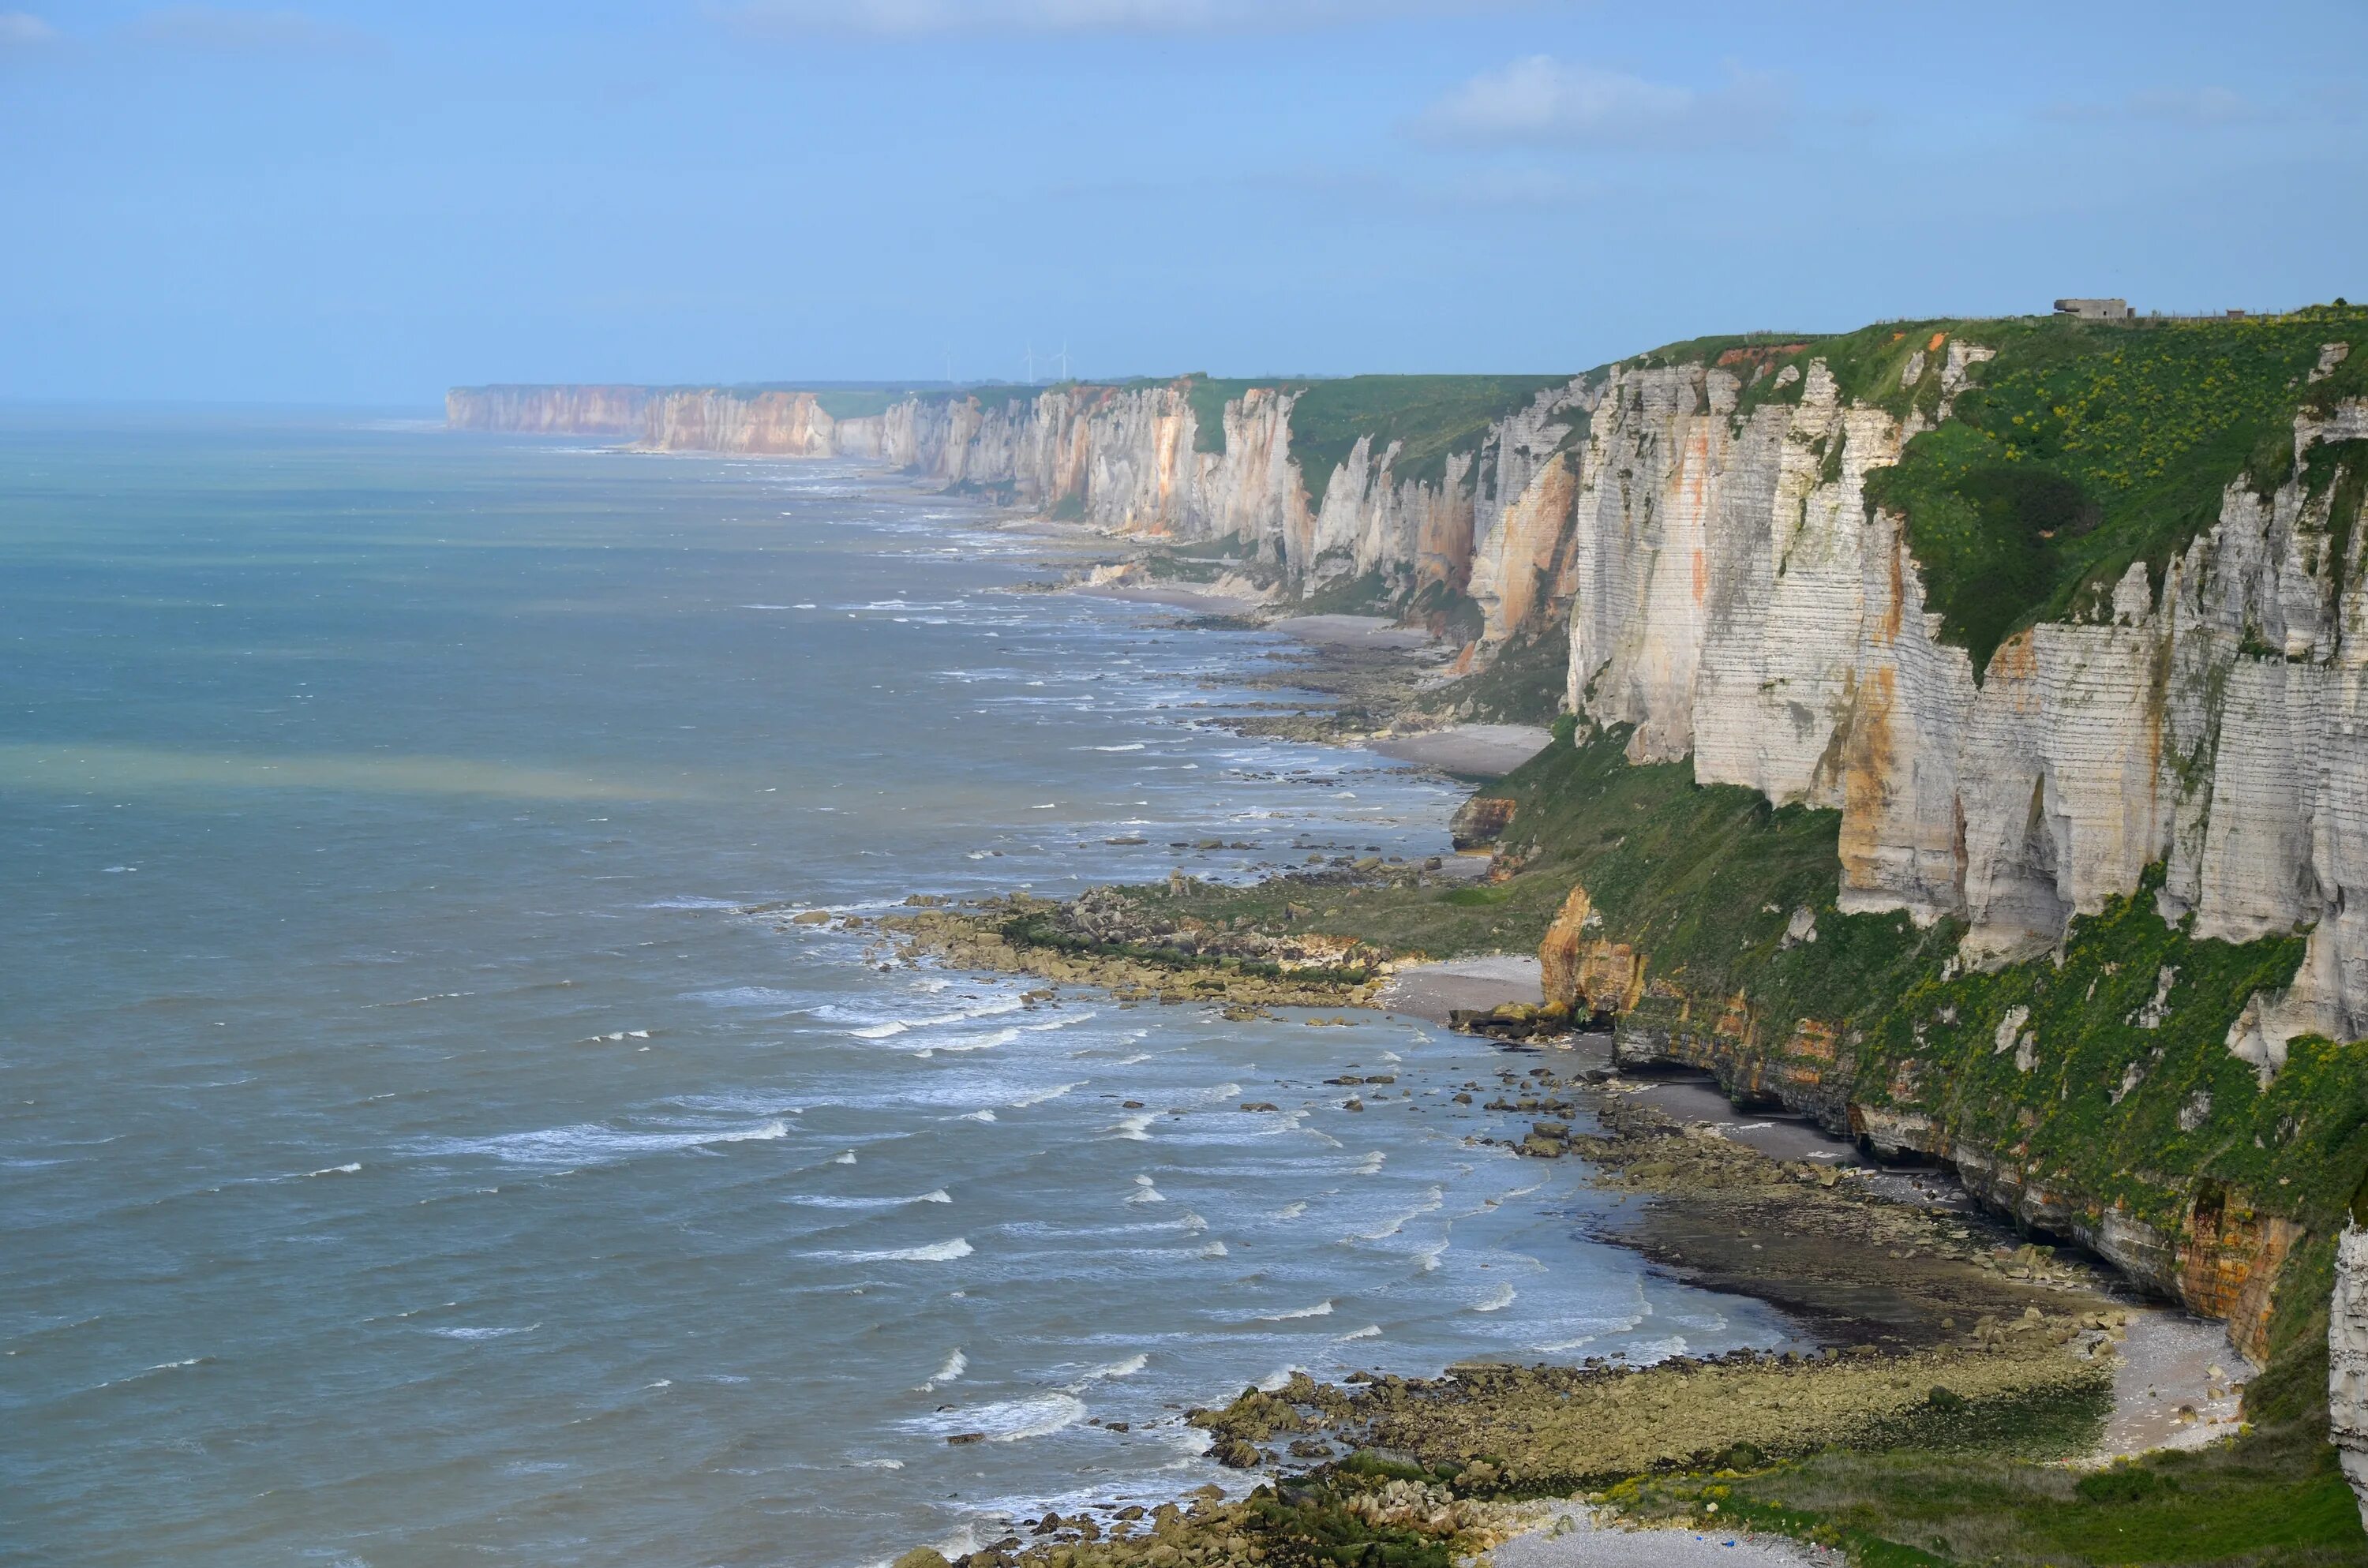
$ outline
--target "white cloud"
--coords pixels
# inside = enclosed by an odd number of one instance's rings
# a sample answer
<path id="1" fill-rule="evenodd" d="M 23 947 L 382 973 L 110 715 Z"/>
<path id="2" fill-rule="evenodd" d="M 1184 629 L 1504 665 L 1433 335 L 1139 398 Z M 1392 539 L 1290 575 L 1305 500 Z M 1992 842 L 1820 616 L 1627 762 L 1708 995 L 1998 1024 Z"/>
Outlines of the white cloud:
<path id="1" fill-rule="evenodd" d="M 140 43 L 231 53 L 287 53 L 347 50 L 366 41 L 361 34 L 293 10 L 259 10 L 189 5 L 148 11 L 132 20 L 126 31 Z"/>
<path id="2" fill-rule="evenodd" d="M 1352 24 L 1398 17 L 1461 15 L 1504 8 L 1519 0 L 754 0 L 727 9 L 729 19 L 755 31 L 834 32 L 891 37 L 914 37 L 959 33 L 1087 34 L 1272 31 Z"/>
<path id="3" fill-rule="evenodd" d="M 1436 141 L 1478 143 L 1564 143 L 1700 145 L 1765 131 L 1783 118 L 1787 97 L 1773 78 L 1734 71 L 1724 85 L 1706 90 L 1655 82 L 1631 74 L 1536 54 L 1467 80 L 1431 106 L 1414 122 L 1417 132 Z"/>
<path id="4" fill-rule="evenodd" d="M 36 47 L 54 41 L 58 36 L 54 28 L 39 17 L 24 12 L 0 12 L 0 51 Z"/>

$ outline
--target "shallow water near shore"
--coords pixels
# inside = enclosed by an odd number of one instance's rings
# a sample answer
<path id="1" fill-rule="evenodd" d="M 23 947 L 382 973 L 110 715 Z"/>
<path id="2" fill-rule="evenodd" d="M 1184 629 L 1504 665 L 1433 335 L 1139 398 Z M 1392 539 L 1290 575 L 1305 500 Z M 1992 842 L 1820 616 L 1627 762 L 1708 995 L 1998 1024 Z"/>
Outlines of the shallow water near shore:
<path id="1" fill-rule="evenodd" d="M 1507 1060 L 1407 1018 L 1255 1021 L 878 963 L 864 937 L 787 924 L 795 908 L 885 909 L 911 892 L 1069 891 L 1110 878 L 1245 874 L 1316 854 L 1442 852 L 1453 787 L 1371 755 L 1239 738 L 1207 722 L 1255 700 L 1239 676 L 1293 649 L 1279 636 L 1198 630 L 1159 606 L 1016 591 L 1048 548 L 967 507 L 844 465 L 649 458 L 384 423 L 12 415 L 0 421 L 0 828 L 13 850 L 0 1026 L 0 1366 L 1 1562 L 854 1564 L 985 1529 L 998 1510 L 1174 1494 L 1223 1472 L 1179 1414 L 1295 1368 L 1431 1373 L 1460 1358 L 1653 1355 L 1782 1341 L 1774 1312 L 1656 1278 L 1632 1255 L 1575 1235 L 1602 1206 L 1574 1167 L 1466 1143 L 1503 1123 L 1447 1096 Z"/>

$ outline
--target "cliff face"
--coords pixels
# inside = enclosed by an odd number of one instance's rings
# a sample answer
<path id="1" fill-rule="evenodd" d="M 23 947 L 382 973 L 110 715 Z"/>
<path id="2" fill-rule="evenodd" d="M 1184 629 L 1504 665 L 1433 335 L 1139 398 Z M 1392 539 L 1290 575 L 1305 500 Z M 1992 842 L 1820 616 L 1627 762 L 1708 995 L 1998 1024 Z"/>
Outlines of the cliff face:
<path id="1" fill-rule="evenodd" d="M 500 385 L 450 390 L 447 395 L 447 421 L 450 427 L 494 431 L 546 434 L 639 435 L 644 428 L 647 412 L 655 395 L 650 388 L 622 385 L 577 385 L 559 386 Z"/>
<path id="2" fill-rule="evenodd" d="M 1700 366 L 1613 375 L 1581 460 L 1577 497 L 1569 702 L 1598 722 L 1631 724 L 1633 761 L 1693 759 L 1697 778 L 1841 812 L 1841 908 L 1966 919 L 1965 960 L 1987 967 L 2054 949 L 2070 918 L 2135 892 L 2149 863 L 2166 861 L 2163 915 L 2195 916 L 2193 936 L 2237 942 L 2309 926 L 2309 958 L 2293 992 L 2263 1002 L 2231 1045 L 2272 1072 L 2295 1034 L 2368 1035 L 2368 596 L 2357 497 L 2305 481 L 2314 451 L 2368 428 L 2368 403 L 2294 422 L 2294 474 L 2265 494 L 2231 484 L 2216 522 L 2175 559 L 2158 585 L 2136 563 L 2080 621 L 2039 623 L 1999 646 L 1978 686 L 1967 653 L 1942 642 L 1896 517 L 1864 504 L 1865 472 L 1892 463 L 1913 429 L 1878 408 L 1843 406 L 1817 364 L 1797 405 L 1766 403 L 1736 420 L 1736 377 Z"/>
<path id="3" fill-rule="evenodd" d="M 1484 629 L 1472 657 L 1484 660 L 1510 635 L 1555 622 L 1571 586 L 1565 562 L 1573 467 L 1557 450 L 1594 399 L 1586 382 L 1575 381 L 1474 434 L 1473 450 L 1450 456 L 1437 480 L 1402 477 L 1400 443 L 1360 439 L 1328 478 L 1317 507 L 1292 446 L 1293 392 L 1253 387 L 1223 405 L 1221 432 L 1204 433 L 1187 383 L 904 399 L 879 414 L 836 420 L 814 392 L 579 387 L 457 389 L 448 395 L 448 421 L 459 428 L 630 435 L 643 450 L 727 452 L 799 458 L 856 456 L 921 474 L 948 488 L 982 491 L 1121 537 L 1197 543 L 1231 539 L 1252 556 L 1280 566 L 1301 592 L 1337 578 L 1376 574 L 1402 597 L 1429 585 L 1477 601 Z"/>

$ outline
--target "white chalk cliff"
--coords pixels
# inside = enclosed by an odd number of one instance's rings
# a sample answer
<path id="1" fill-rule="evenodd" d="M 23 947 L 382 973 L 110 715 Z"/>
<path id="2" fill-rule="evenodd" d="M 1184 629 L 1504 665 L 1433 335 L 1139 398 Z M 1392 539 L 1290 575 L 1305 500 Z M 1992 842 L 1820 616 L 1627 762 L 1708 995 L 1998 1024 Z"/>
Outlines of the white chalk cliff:
<path id="1" fill-rule="evenodd" d="M 1697 777 L 1841 812 L 1842 907 L 1966 918 L 1965 957 L 1986 965 L 2047 951 L 2073 916 L 2135 892 L 2148 864 L 2165 861 L 2164 915 L 2195 915 L 2194 935 L 2237 941 L 2310 927 L 2304 971 L 2287 995 L 2261 998 L 2229 1043 L 2270 1073 L 2302 1031 L 2351 1040 L 2368 1033 L 2368 588 L 2359 562 L 2368 527 L 2328 515 L 2335 493 L 2292 478 L 2263 498 L 2240 482 L 2226 489 L 2219 516 L 2153 583 L 2139 563 L 2075 621 L 2042 623 L 2006 641 L 1977 682 L 1968 654 L 1941 642 L 1898 518 L 1863 501 L 1865 472 L 1892 462 L 1914 430 L 1877 407 L 1843 405 L 1822 365 L 1812 365 L 1799 403 L 1766 403 L 1735 418 L 1741 381 L 1714 367 L 1614 371 L 1581 451 L 1572 547 L 1570 705 L 1598 722 L 1632 724 L 1631 759 L 1667 762 L 1692 753 Z M 2329 419 L 2294 421 L 2298 472 L 2317 445 L 2368 431 L 2368 407 L 2347 403 Z"/>

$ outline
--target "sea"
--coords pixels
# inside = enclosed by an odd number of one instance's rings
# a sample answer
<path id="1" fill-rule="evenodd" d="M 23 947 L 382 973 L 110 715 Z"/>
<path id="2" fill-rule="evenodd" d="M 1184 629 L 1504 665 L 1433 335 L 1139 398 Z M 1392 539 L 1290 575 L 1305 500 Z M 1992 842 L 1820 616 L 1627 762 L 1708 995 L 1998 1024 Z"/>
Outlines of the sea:
<path id="1" fill-rule="evenodd" d="M 1183 1415 L 1292 1372 L 1436 1374 L 1461 1359 L 1650 1358 L 1792 1339 L 1773 1310 L 1662 1278 L 1609 1240 L 1624 1218 L 1573 1161 L 1527 1161 L 1484 1142 L 1521 1125 L 1484 1108 L 1508 1057 L 1414 1019 L 1373 1012 L 1223 1016 L 883 960 L 875 934 L 792 923 L 811 909 L 877 916 L 914 894 L 1068 893 L 1107 880 L 1251 876 L 1314 856 L 1444 854 L 1456 785 L 1361 751 L 1244 737 L 1223 722 L 1278 700 L 1301 646 L 1160 607 L 1040 588 L 1060 543 L 860 465 L 625 454 L 587 440 L 452 433 L 402 415 L 11 409 L 0 416 L 0 1563 L 199 1568 L 882 1563 L 917 1543 L 961 1551 L 1037 1511 L 1246 1487 Z"/>

